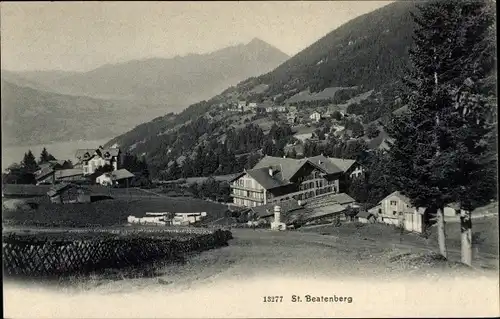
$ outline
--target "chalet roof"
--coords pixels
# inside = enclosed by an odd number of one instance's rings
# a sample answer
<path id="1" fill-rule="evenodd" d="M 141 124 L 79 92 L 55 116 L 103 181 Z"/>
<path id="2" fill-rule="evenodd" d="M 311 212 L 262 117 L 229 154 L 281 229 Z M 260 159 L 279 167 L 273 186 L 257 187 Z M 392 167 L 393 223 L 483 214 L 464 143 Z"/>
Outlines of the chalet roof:
<path id="1" fill-rule="evenodd" d="M 62 166 L 68 162 L 67 160 L 52 160 L 48 161 L 49 164 L 53 166 L 59 165 Z"/>
<path id="2" fill-rule="evenodd" d="M 58 184 L 53 186 L 47 193 L 48 196 L 52 197 L 58 194 L 65 189 L 70 187 L 72 185 L 70 184 L 64 183 L 62 184 Z"/>
<path id="3" fill-rule="evenodd" d="M 125 169 L 118 169 L 120 170 L 116 170 L 111 173 L 113 179 L 116 180 L 120 180 L 130 178 L 136 176 L 133 174 Z"/>
<path id="4" fill-rule="evenodd" d="M 355 160 L 338 158 L 333 158 L 329 157 L 328 159 L 335 165 L 340 168 L 344 172 L 348 171 L 351 167 L 351 166 L 355 164 L 356 162 Z"/>
<path id="5" fill-rule="evenodd" d="M 334 195 L 333 196 L 332 194 L 331 199 L 343 205 L 353 203 L 355 202 L 355 199 L 345 193 L 339 193 Z"/>
<path id="6" fill-rule="evenodd" d="M 324 206 L 332 205 L 330 203 L 336 204 L 345 205 L 351 204 L 355 202 L 355 199 L 345 193 L 340 193 L 336 194 L 327 194 L 315 197 L 308 200 L 307 206 L 314 206 L 318 204 L 324 203 L 328 203 L 329 204 Z"/>
<path id="7" fill-rule="evenodd" d="M 401 200 L 407 204 L 411 205 L 411 203 L 410 199 L 406 196 L 402 194 L 398 191 L 395 191 L 387 196 L 378 203 L 380 203 L 385 200 L 389 198 L 390 197 L 395 196 L 399 198 Z"/>
<path id="8" fill-rule="evenodd" d="M 386 132 L 382 130 L 377 137 L 374 138 L 370 140 L 367 144 L 368 149 L 373 149 L 371 150 L 378 149 L 388 149 L 388 142 L 390 143 L 394 141 L 394 139 L 390 138 Z"/>
<path id="9" fill-rule="evenodd" d="M 40 170 L 45 170 L 43 169 L 51 168 L 52 166 L 52 164 L 48 162 L 44 162 L 46 163 L 42 163 L 38 165 Z"/>
<path id="10" fill-rule="evenodd" d="M 324 206 L 326 207 L 314 208 L 312 210 L 312 214 L 311 214 L 305 219 L 310 220 L 311 220 L 331 215 L 339 213 L 345 210 L 346 208 L 345 206 L 338 204 L 333 204 L 335 205 Z"/>
<path id="11" fill-rule="evenodd" d="M 317 155 L 319 156 L 310 157 L 306 159 L 311 162 L 313 165 L 317 166 L 327 173 L 328 174 L 333 174 L 342 172 L 345 171 L 338 166 L 334 163 L 334 162 L 322 155 Z"/>
<path id="12" fill-rule="evenodd" d="M 276 206 L 280 206 L 281 208 L 281 214 L 286 214 L 292 211 L 303 208 L 302 207 L 302 206 L 298 204 L 298 201 L 294 199 L 290 199 L 288 200 L 282 201 L 278 203 L 271 203 L 264 205 L 253 207 L 250 209 L 257 213 L 259 218 L 266 217 L 270 216 L 274 214 L 274 207 Z"/>
<path id="13" fill-rule="evenodd" d="M 72 168 L 74 169 L 70 169 L 56 170 L 54 174 L 55 174 L 55 178 L 57 179 L 76 176 L 82 175 L 83 177 L 83 173 L 82 170 L 77 168 Z"/>
<path id="14" fill-rule="evenodd" d="M 71 183 L 63 183 L 52 186 L 50 189 L 47 193 L 48 196 L 51 197 L 55 196 L 55 195 L 59 194 L 63 191 L 69 188 L 74 188 L 83 189 L 89 191 L 91 190 Z"/>
<path id="15" fill-rule="evenodd" d="M 392 114 L 397 115 L 399 115 L 405 113 L 409 111 L 408 105 L 405 105 L 393 111 Z"/>
<path id="16" fill-rule="evenodd" d="M 288 182 L 295 174 L 307 161 L 306 159 L 297 160 L 297 159 L 286 158 L 266 156 L 255 165 L 253 169 L 266 168 L 267 175 L 269 176 L 268 171 L 269 167 L 280 170 L 282 180 Z"/>
<path id="17" fill-rule="evenodd" d="M 105 156 L 105 154 L 109 154 L 109 156 L 113 157 L 118 156 L 120 151 L 119 148 L 105 148 L 107 149 L 102 148 L 98 148 L 96 149 L 78 149 L 76 152 L 75 157 L 80 160 L 84 158 L 85 154 L 88 154 L 89 158 L 89 159 L 93 157 L 93 155 L 97 153 L 100 156 Z"/>
<path id="18" fill-rule="evenodd" d="M 247 174 L 257 181 L 260 185 L 266 189 L 271 189 L 286 185 L 289 183 L 282 178 L 282 173 L 278 171 L 272 177 L 269 173 L 269 167 L 263 167 L 259 168 L 253 169 L 245 171 Z"/>
<path id="19" fill-rule="evenodd" d="M 44 178 L 54 173 L 54 169 L 50 166 L 45 165 L 44 167 L 36 172 L 35 175 L 36 180 L 39 180 Z"/>
<path id="20" fill-rule="evenodd" d="M 344 172 L 344 170 L 336 165 L 329 159 L 322 155 L 312 157 L 303 159 L 282 158 L 278 157 L 266 156 L 254 166 L 254 168 L 245 172 L 247 173 L 266 189 L 270 189 L 282 186 L 288 184 L 295 174 L 307 163 L 327 174 L 332 174 Z M 269 169 L 273 169 L 273 175 L 269 175 Z M 235 176 L 233 180 L 242 176 L 242 174 Z"/>

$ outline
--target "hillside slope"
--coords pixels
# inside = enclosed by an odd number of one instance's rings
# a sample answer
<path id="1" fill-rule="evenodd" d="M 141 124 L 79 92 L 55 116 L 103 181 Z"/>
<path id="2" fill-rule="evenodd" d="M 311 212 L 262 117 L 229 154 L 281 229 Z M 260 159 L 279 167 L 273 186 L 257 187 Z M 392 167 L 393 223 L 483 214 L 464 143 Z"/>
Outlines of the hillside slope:
<path id="1" fill-rule="evenodd" d="M 80 96 L 73 96 L 54 93 L 17 85 L 2 79 L 1 84 L 2 144 L 6 146 L 13 145 L 29 145 L 72 140 L 93 140 L 107 138 L 114 135 L 123 133 L 131 127 L 156 116 L 165 113 L 165 108 L 161 106 L 148 106 L 126 101 L 103 100 Z M 146 113 L 142 111 L 146 107 L 150 110 Z"/>
<path id="2" fill-rule="evenodd" d="M 162 152 L 158 148 L 169 148 L 168 135 L 163 134 L 178 127 L 189 120 L 194 120 L 210 111 L 224 110 L 226 105 L 233 104 L 239 99 L 262 101 L 271 101 L 275 104 L 281 104 L 289 98 L 305 90 L 316 92 L 332 87 L 360 86 L 360 92 L 376 89 L 377 105 L 373 108 L 379 112 L 382 107 L 392 108 L 397 94 L 397 87 L 405 68 L 408 64 L 408 50 L 410 46 L 413 27 L 410 12 L 414 7 L 414 2 L 394 2 L 382 8 L 356 18 L 334 30 L 279 66 L 274 70 L 261 76 L 250 78 L 216 96 L 210 100 L 194 104 L 174 118 L 170 117 L 158 118 L 151 122 L 143 124 L 109 142 L 112 144 L 117 143 L 124 149 L 135 148 L 138 143 L 142 144 L 140 148 L 141 154 L 149 151 Z"/>
<path id="3" fill-rule="evenodd" d="M 410 12 L 416 5 L 408 0 L 391 4 L 364 15 L 357 17 L 331 32 L 308 47 L 271 72 L 258 78 L 256 82 L 270 85 L 269 93 L 278 92 L 296 88 L 300 90 L 310 88 L 314 93 L 328 87 L 345 86 L 357 86 L 362 85 L 368 88 L 377 88 L 384 84 L 399 80 L 408 62 L 408 50 L 412 42 L 413 25 Z"/>

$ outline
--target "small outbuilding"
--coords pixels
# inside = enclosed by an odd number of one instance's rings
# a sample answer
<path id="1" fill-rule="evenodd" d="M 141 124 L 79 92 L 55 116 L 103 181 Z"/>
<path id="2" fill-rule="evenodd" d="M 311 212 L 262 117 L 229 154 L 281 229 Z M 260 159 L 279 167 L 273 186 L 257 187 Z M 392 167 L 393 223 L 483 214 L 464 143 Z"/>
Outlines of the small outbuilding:
<path id="1" fill-rule="evenodd" d="M 376 221 L 376 216 L 372 213 L 368 211 L 360 211 L 356 216 L 357 221 L 361 223 L 375 223 Z"/>
<path id="2" fill-rule="evenodd" d="M 52 203 L 59 203 L 63 204 L 76 203 L 87 203 L 91 202 L 90 189 L 73 184 L 58 184 L 51 188 L 47 193 Z"/>
<path id="3" fill-rule="evenodd" d="M 102 185 L 108 186 L 115 185 L 119 185 L 121 184 L 126 185 L 135 175 L 125 169 L 121 169 L 106 173 L 105 173 L 96 178 L 96 183 Z"/>

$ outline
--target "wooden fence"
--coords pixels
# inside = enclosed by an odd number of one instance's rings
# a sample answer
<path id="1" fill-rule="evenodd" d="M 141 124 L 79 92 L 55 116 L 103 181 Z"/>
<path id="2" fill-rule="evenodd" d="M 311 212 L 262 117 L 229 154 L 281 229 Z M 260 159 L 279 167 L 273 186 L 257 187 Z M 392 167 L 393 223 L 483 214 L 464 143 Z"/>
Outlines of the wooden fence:
<path id="1" fill-rule="evenodd" d="M 4 274 L 14 276 L 41 276 L 48 277 L 79 273 L 86 273 L 107 268 L 119 268 L 136 265 L 145 262 L 162 259 L 175 260 L 188 252 L 206 250 L 226 245 L 228 241 L 232 236 L 229 231 L 217 230 L 210 233 L 191 234 L 184 236 L 169 236 L 147 232 L 142 234 L 134 233 L 123 234 L 103 233 L 73 233 L 69 235 L 48 235 L 41 233 L 34 235 L 25 235 L 16 233 L 4 234 L 3 239 L 3 247 Z"/>

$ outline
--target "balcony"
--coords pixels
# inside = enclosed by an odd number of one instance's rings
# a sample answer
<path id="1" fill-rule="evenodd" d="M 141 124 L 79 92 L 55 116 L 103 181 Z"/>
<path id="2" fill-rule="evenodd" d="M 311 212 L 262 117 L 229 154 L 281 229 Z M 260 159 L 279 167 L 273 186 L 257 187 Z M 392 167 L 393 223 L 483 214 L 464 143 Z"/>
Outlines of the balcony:
<path id="1" fill-rule="evenodd" d="M 263 193 L 264 191 L 264 189 L 259 189 L 248 187 L 236 185 L 231 184 L 230 187 L 232 189 L 236 189 L 249 191 L 254 192 Z"/>
<path id="2" fill-rule="evenodd" d="M 264 201 L 263 197 L 262 199 L 248 196 L 242 195 L 231 193 L 230 195 L 231 197 L 243 199 L 248 200 L 259 202 L 264 202 Z"/>

